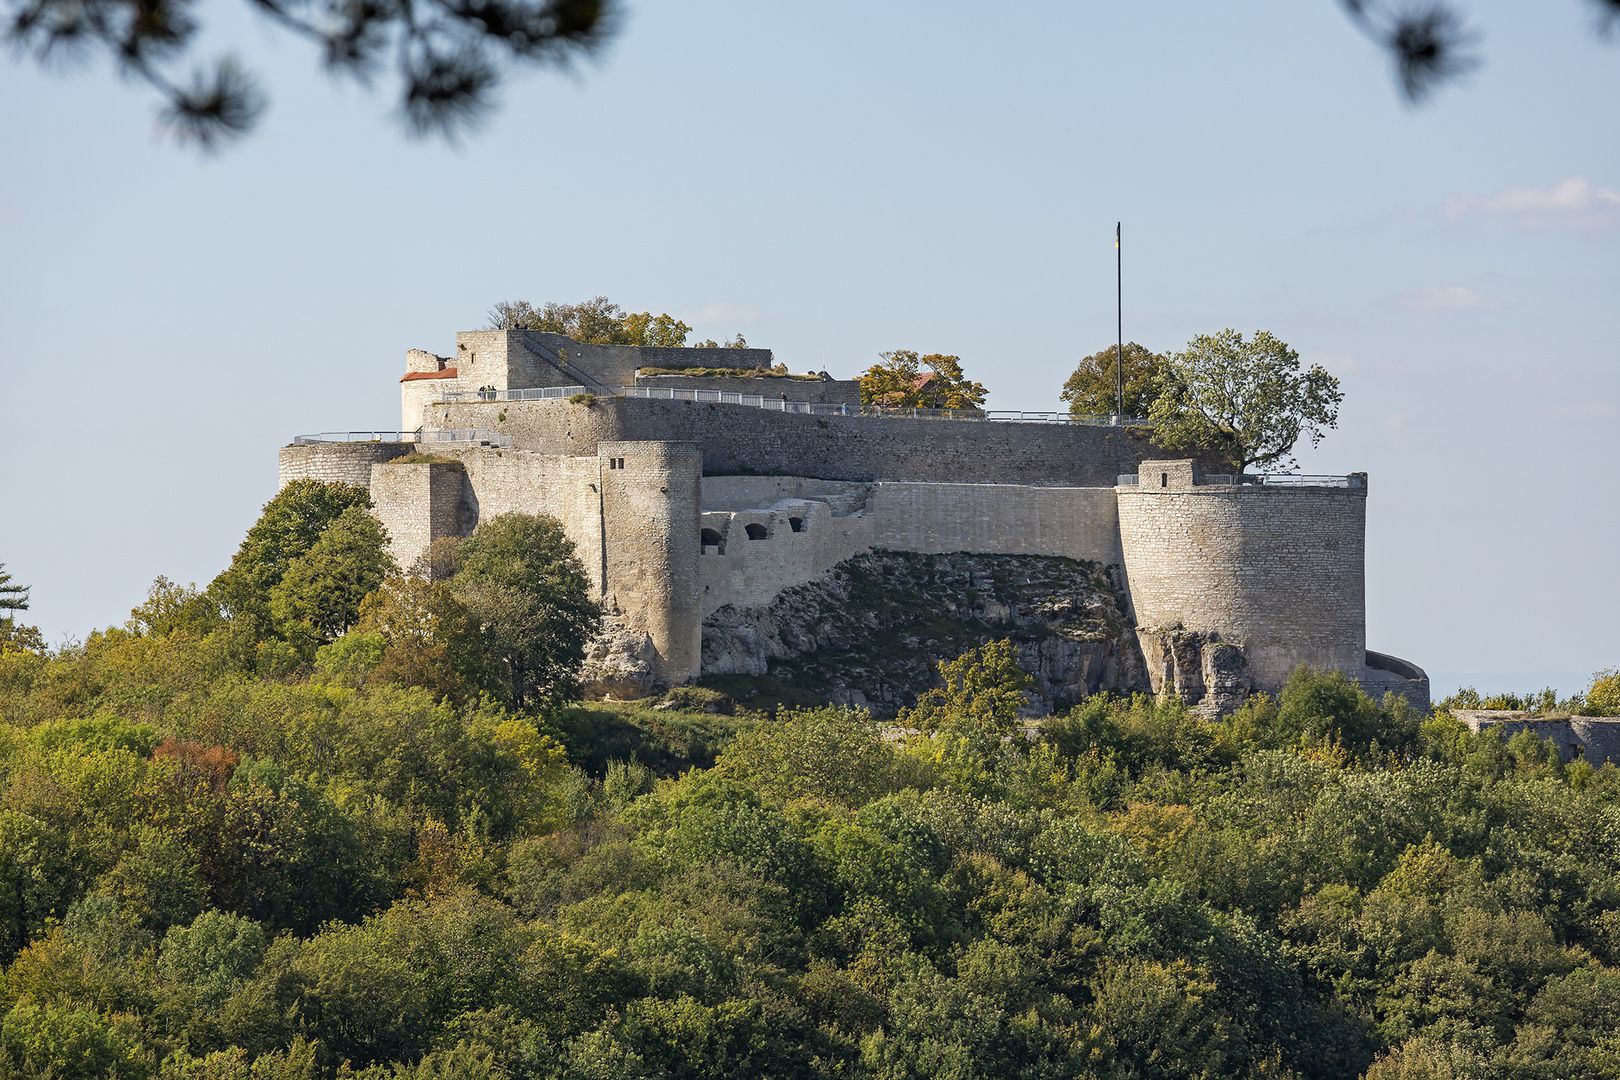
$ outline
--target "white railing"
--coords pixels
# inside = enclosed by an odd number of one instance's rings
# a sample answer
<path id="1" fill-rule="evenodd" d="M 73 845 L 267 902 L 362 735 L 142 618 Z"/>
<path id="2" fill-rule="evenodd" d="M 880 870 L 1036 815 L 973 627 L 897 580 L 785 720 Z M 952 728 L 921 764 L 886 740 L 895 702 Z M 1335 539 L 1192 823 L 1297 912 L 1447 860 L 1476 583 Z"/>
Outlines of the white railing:
<path id="1" fill-rule="evenodd" d="M 295 436 L 293 445 L 312 445 L 326 443 L 354 443 L 358 442 L 435 444 L 462 443 L 494 446 L 500 448 L 511 448 L 512 437 L 483 429 L 464 429 L 437 431 L 375 431 L 329 432 Z"/>
<path id="2" fill-rule="evenodd" d="M 622 386 L 609 389 L 617 396 L 646 399 L 732 404 L 801 415 L 962 420 L 987 420 L 1001 422 L 1074 424 L 1090 426 L 1149 426 L 1148 421 L 1140 417 L 1076 414 L 1058 411 L 1038 411 L 910 408 L 838 403 L 816 403 L 785 400 L 781 397 L 710 389 L 696 389 L 650 386 Z M 437 400 L 442 403 L 454 403 L 484 401 L 495 402 L 569 398 L 594 391 L 582 386 L 498 390 L 446 391 Z"/>
<path id="3" fill-rule="evenodd" d="M 437 444 L 454 443 L 463 443 L 494 446 L 500 448 L 510 448 L 513 444 L 512 437 L 483 429 L 422 431 L 420 438 L 420 442 Z"/>
<path id="4" fill-rule="evenodd" d="M 294 438 L 293 445 L 309 445 L 321 443 L 350 442 L 372 442 L 387 443 L 416 442 L 418 437 L 417 432 L 393 431 L 353 431 L 349 432 L 329 432 L 298 436 Z"/>
<path id="5" fill-rule="evenodd" d="M 1334 475 L 1310 474 L 1200 474 L 1196 480 L 1197 486 L 1257 486 L 1280 487 L 1333 487 L 1355 489 L 1366 488 L 1366 474 Z M 1139 486 L 1139 474 L 1119 474 L 1116 479 L 1116 486 Z"/>

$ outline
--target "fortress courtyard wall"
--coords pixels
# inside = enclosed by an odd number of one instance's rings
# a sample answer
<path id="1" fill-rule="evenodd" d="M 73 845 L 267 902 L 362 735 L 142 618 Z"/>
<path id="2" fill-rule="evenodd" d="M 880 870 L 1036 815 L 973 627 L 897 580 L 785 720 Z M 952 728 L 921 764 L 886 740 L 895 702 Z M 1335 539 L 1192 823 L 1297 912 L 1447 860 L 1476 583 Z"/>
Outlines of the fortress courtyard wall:
<path id="1" fill-rule="evenodd" d="M 592 455 L 601 441 L 687 441 L 702 446 L 704 475 L 773 474 L 859 481 L 899 480 L 1111 487 L 1119 474 L 1136 472 L 1137 462 L 1154 451 L 1145 430 L 1087 425 L 793 414 L 741 405 L 628 398 L 602 398 L 588 406 L 561 400 L 440 403 L 424 409 L 424 424 L 430 429 L 488 429 L 512 436 L 517 447 L 571 455 Z"/>

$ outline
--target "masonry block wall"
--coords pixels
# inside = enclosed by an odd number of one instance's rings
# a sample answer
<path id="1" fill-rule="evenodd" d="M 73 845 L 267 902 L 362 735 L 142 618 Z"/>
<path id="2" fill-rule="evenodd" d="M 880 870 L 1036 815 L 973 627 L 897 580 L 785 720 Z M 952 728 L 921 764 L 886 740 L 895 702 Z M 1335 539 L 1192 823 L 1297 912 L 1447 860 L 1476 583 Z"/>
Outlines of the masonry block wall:
<path id="1" fill-rule="evenodd" d="M 701 621 L 699 593 L 701 453 L 695 444 L 672 442 L 604 442 L 599 445 L 604 556 L 605 599 L 610 611 L 622 614 L 628 626 L 648 633 L 656 650 L 659 673 L 670 682 L 683 682 L 701 673 Z"/>
<path id="2" fill-rule="evenodd" d="M 1111 488 L 1047 487 L 1007 484 L 965 484 L 888 482 L 874 485 L 875 547 L 927 553 L 973 552 L 977 553 L 1055 555 L 1116 565 L 1122 562 L 1116 499 Z"/>
<path id="3" fill-rule="evenodd" d="M 1142 461 L 1139 485 L 1117 487 L 1120 534 L 1130 593 L 1139 626 L 1212 632 L 1244 649 L 1255 689 L 1277 692 L 1298 664 L 1339 669 L 1360 680 L 1365 666 L 1365 596 L 1364 592 L 1365 488 L 1281 488 L 1197 484 L 1189 462 Z"/>
<path id="4" fill-rule="evenodd" d="M 704 618 L 728 604 L 743 607 L 764 606 L 783 590 L 813 580 L 834 566 L 873 547 L 873 518 L 864 511 L 839 517 L 825 501 L 785 499 L 775 501 L 767 509 L 708 510 L 702 514 L 700 616 Z"/>
<path id="5" fill-rule="evenodd" d="M 686 441 L 701 445 L 705 475 L 777 474 L 857 481 L 904 480 L 1112 487 L 1121 473 L 1135 473 L 1139 460 L 1155 452 L 1146 430 L 1077 425 L 788 414 L 733 404 L 615 398 L 577 405 L 564 400 L 453 403 L 427 406 L 423 421 L 429 429 L 488 429 L 512 436 L 516 444 L 576 455 L 594 454 L 600 441 Z"/>
<path id="6" fill-rule="evenodd" d="M 385 462 L 372 466 L 369 484 L 374 514 L 384 526 L 391 539 L 391 553 L 402 570 L 409 571 L 436 538 L 461 534 L 460 512 L 466 476 L 464 466 L 458 462 L 401 464 Z"/>
<path id="7" fill-rule="evenodd" d="M 387 442 L 363 442 L 359 443 L 322 443 L 284 446 L 278 452 L 278 491 L 296 479 L 314 479 L 326 482 L 339 482 L 364 487 L 369 486 L 373 464 L 414 453 L 418 447 L 413 443 Z"/>

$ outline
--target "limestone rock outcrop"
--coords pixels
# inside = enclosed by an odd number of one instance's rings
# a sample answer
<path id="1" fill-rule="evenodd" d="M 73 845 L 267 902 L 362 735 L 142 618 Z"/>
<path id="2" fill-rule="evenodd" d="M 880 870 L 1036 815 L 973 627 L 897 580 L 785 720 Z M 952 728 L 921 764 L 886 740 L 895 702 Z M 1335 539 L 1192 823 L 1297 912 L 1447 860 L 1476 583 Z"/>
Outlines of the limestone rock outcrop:
<path id="1" fill-rule="evenodd" d="M 638 699 L 652 693 L 656 686 L 656 654 L 652 638 L 643 631 L 628 628 L 620 617 L 610 616 L 604 620 L 603 631 L 586 646 L 586 656 L 580 675 L 582 692 L 586 698 L 629 700 Z"/>
<path id="2" fill-rule="evenodd" d="M 1202 713 L 1213 717 L 1227 714 L 1241 707 L 1250 693 L 1252 683 L 1245 654 L 1237 645 L 1221 641 L 1218 634 L 1185 630 L 1177 625 L 1163 628 L 1140 627 L 1137 631 L 1153 692 L 1162 696 L 1173 696 Z"/>
<path id="3" fill-rule="evenodd" d="M 1011 638 L 1018 649 L 1021 666 L 1035 677 L 1027 712 L 1036 716 L 1100 690 L 1146 690 L 1149 684 L 1117 580 L 1099 565 L 1059 557 L 961 554 L 935 555 L 876 550 L 844 561 L 816 580 L 784 591 L 763 608 L 722 607 L 703 624 L 703 667 L 706 682 L 718 676 L 730 692 L 746 697 L 748 683 L 757 679 L 774 694 L 792 699 L 868 706 L 881 715 L 891 715 L 937 682 L 935 664 L 992 639 Z"/>

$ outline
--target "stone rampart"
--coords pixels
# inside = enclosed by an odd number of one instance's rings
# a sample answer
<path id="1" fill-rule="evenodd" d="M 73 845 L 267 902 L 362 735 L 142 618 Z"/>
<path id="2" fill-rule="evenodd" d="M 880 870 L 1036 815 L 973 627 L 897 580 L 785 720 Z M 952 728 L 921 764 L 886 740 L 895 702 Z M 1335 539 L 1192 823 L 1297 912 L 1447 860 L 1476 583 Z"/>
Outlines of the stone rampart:
<path id="1" fill-rule="evenodd" d="M 702 516 L 701 551 L 701 615 L 705 618 L 721 607 L 757 608 L 769 604 L 782 590 L 813 580 L 842 561 L 873 547 L 873 518 L 864 513 L 835 517 L 827 502 L 784 498 L 765 509 L 733 511 L 706 511 Z"/>
<path id="2" fill-rule="evenodd" d="M 855 481 L 902 480 L 1111 488 L 1119 474 L 1136 472 L 1138 461 L 1154 452 L 1147 429 L 1061 424 L 791 414 L 739 405 L 625 398 L 600 398 L 590 406 L 559 400 L 449 403 L 426 408 L 427 428 L 491 429 L 513 437 L 516 447 L 572 455 L 594 455 L 601 441 L 688 441 L 702 446 L 704 475 L 752 474 L 804 476 Z"/>
<path id="3" fill-rule="evenodd" d="M 1297 665 L 1342 670 L 1359 681 L 1366 667 L 1364 590 L 1365 487 L 1279 487 L 1199 484 L 1190 462 L 1143 461 L 1139 475 L 1154 482 L 1116 488 L 1123 558 L 1138 626 L 1149 631 L 1179 628 L 1209 635 L 1244 649 L 1254 689 L 1276 693 Z"/>
<path id="4" fill-rule="evenodd" d="M 465 468 L 459 460 L 437 463 L 379 463 L 372 466 L 369 485 L 375 515 L 387 530 L 391 539 L 391 553 L 402 570 L 409 571 L 436 538 L 461 535 Z"/>
<path id="5" fill-rule="evenodd" d="M 748 368 L 772 367 L 771 349 L 700 349 L 584 344 L 557 333 L 539 331 L 485 330 L 458 333 L 456 355 L 447 365 L 457 368 L 461 389 L 490 385 L 502 390 L 558 386 L 599 384 L 610 387 L 635 385 L 635 372 L 642 367 L 687 367 L 702 366 Z"/>
<path id="6" fill-rule="evenodd" d="M 1620 717 L 1609 718 L 1560 715 L 1536 716 L 1526 711 L 1512 710 L 1452 710 L 1453 715 L 1475 733 L 1497 729 L 1507 738 L 1522 731 L 1529 731 L 1554 743 L 1562 759 L 1567 762 L 1579 757 L 1594 765 L 1600 765 L 1607 761 L 1620 765 Z"/>
<path id="7" fill-rule="evenodd" d="M 927 553 L 967 552 L 985 554 L 1055 555 L 1116 565 L 1122 563 L 1116 498 L 1111 487 L 1053 487 L 1000 484 L 885 482 L 874 485 L 873 514 L 876 522 L 874 544 L 877 548 Z"/>
<path id="8" fill-rule="evenodd" d="M 334 442 L 283 446 L 278 453 L 278 491 L 296 479 L 313 479 L 325 482 L 338 482 L 363 487 L 370 485 L 372 465 L 413 453 L 417 448 L 414 443 L 390 442 Z"/>

